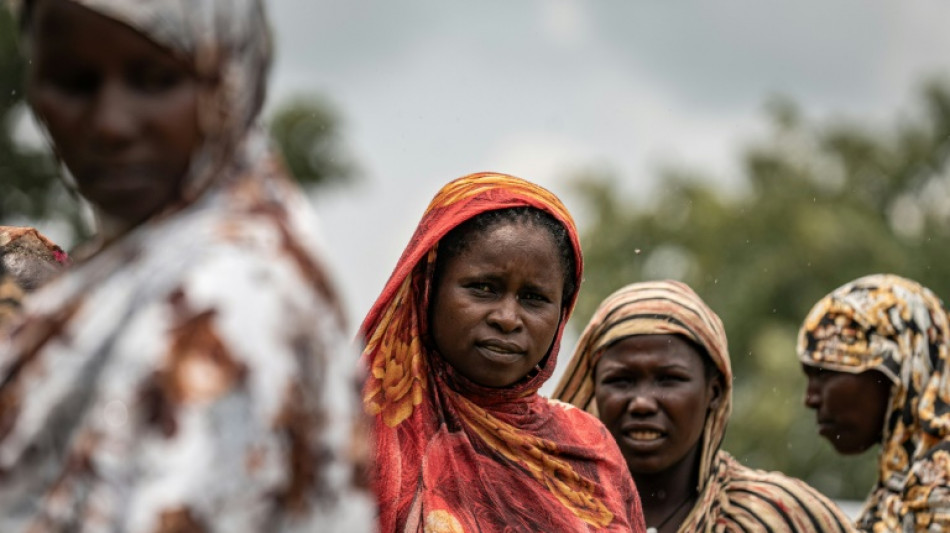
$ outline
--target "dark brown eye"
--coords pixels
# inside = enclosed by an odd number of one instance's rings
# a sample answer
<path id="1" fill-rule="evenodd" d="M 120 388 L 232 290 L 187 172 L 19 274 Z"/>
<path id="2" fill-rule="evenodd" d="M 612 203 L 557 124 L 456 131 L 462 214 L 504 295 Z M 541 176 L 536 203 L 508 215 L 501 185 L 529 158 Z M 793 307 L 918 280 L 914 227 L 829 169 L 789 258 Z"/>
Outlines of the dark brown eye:
<path id="1" fill-rule="evenodd" d="M 150 93 L 160 93 L 171 89 L 177 86 L 184 78 L 184 74 L 177 69 L 156 65 L 143 65 L 135 67 L 130 74 L 130 84 L 143 92 Z"/>
<path id="2" fill-rule="evenodd" d="M 492 291 L 492 287 L 489 283 L 483 282 L 473 282 L 466 287 L 476 294 L 490 294 Z"/>
<path id="3" fill-rule="evenodd" d="M 634 382 L 631 378 L 624 376 L 611 376 L 603 379 L 600 384 L 608 388 L 622 390 L 630 388 Z"/>
<path id="4" fill-rule="evenodd" d="M 51 72 L 41 76 L 49 81 L 53 87 L 65 93 L 76 95 L 88 95 L 96 92 L 100 84 L 100 78 L 96 73 L 90 70 L 64 70 L 59 72 Z"/>

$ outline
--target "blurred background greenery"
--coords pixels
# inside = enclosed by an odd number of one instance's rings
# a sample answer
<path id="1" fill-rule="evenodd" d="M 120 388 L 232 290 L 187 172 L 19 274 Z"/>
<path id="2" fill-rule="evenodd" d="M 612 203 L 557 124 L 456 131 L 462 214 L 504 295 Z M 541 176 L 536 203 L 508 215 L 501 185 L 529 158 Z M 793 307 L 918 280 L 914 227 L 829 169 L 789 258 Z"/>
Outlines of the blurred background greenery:
<path id="1" fill-rule="evenodd" d="M 789 99 L 770 99 L 763 119 L 771 132 L 747 148 L 741 157 L 741 176 L 730 178 L 728 190 L 702 171 L 672 168 L 659 172 L 657 192 L 646 198 L 634 197 L 622 184 L 636 177 L 600 171 L 578 173 L 571 179 L 586 206 L 582 229 L 588 273 L 573 324 L 582 326 L 603 297 L 628 282 L 675 277 L 688 283 L 721 315 L 728 333 L 735 372 L 735 410 L 724 447 L 750 466 L 783 471 L 804 479 L 835 498 L 863 499 L 875 475 L 874 454 L 841 459 L 817 436 L 813 414 L 802 407 L 803 380 L 793 353 L 798 326 L 810 307 L 822 296 L 845 281 L 874 272 L 894 272 L 917 280 L 944 296 L 950 293 L 945 267 L 950 251 L 950 177 L 946 168 L 950 131 L 950 84 L 936 81 L 921 87 L 917 112 L 888 124 L 873 126 L 860 120 L 827 122 L 808 118 Z M 70 229 L 69 242 L 79 242 L 88 235 L 77 203 L 59 180 L 57 165 L 42 143 L 24 142 L 19 134 L 24 122 L 23 82 L 24 64 L 17 52 L 15 25 L 8 13 L 0 8 L 0 223 L 23 223 L 35 220 L 55 221 Z M 341 116 L 324 97 L 285 98 L 268 113 L 270 129 L 292 172 L 309 188 L 351 183 L 359 176 L 359 161 L 349 156 L 341 135 Z"/>
<path id="2" fill-rule="evenodd" d="M 946 266 L 950 256 L 950 173 L 947 166 L 950 147 L 950 85 L 933 82 L 922 89 L 919 114 L 877 130 L 857 122 L 815 123 L 802 116 L 793 103 L 778 99 L 768 104 L 771 134 L 744 151 L 740 189 L 726 195 L 702 172 L 669 170 L 664 173 L 659 194 L 645 202 L 623 195 L 617 176 L 594 173 L 578 176 L 577 182 L 592 218 L 582 235 L 587 269 L 576 318 L 587 320 L 603 298 L 624 284 L 639 280 L 674 278 L 689 283 L 723 319 L 727 332 L 735 377 L 734 412 L 723 447 L 748 465 L 790 473 L 837 497 L 862 499 L 875 479 L 875 454 L 841 458 L 816 434 L 814 413 L 802 407 L 804 383 L 794 352 L 798 328 L 811 306 L 838 285 L 868 273 L 892 272 L 917 280 L 941 295 L 950 294 Z"/>

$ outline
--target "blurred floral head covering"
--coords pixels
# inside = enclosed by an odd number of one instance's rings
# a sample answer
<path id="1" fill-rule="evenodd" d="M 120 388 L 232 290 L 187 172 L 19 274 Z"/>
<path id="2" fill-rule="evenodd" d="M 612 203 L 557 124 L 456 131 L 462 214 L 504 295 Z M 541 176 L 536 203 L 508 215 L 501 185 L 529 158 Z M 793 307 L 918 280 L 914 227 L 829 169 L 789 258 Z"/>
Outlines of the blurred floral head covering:
<path id="1" fill-rule="evenodd" d="M 200 83 L 197 103 L 198 117 L 203 143 L 192 156 L 191 167 L 182 182 L 181 203 L 171 209 L 194 202 L 214 181 L 225 181 L 236 173 L 223 171 L 228 167 L 239 168 L 260 155 L 266 144 L 264 137 L 254 126 L 264 101 L 272 50 L 269 30 L 260 0 L 68 0 L 115 20 L 139 32 L 191 67 Z M 30 17 L 37 0 L 12 0 L 13 6 L 21 12 L 28 51 L 31 37 Z"/>
<path id="2" fill-rule="evenodd" d="M 950 526 L 950 382 L 947 375 L 948 342 L 950 335 L 947 315 L 940 299 L 928 289 L 911 280 L 890 274 L 879 274 L 863 277 L 843 285 L 818 302 L 809 313 L 799 333 L 798 354 L 802 364 L 834 371 L 856 374 L 871 370 L 882 372 L 892 383 L 889 412 L 885 421 L 878 481 L 857 524 L 868 529 L 878 523 L 889 530 L 932 525 Z"/>

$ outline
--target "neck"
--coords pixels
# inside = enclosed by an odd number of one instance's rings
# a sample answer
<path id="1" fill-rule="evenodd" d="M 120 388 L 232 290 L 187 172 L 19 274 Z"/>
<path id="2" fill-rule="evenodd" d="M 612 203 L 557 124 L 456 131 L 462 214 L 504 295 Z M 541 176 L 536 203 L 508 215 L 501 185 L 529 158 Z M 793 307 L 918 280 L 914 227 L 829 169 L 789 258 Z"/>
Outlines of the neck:
<path id="1" fill-rule="evenodd" d="M 675 532 L 689 512 L 698 495 L 697 490 L 700 449 L 700 441 L 679 461 L 663 471 L 648 473 L 637 473 L 633 474 L 642 504 L 647 526 L 657 528 L 663 523 L 660 532 Z"/>
<path id="2" fill-rule="evenodd" d="M 111 242 L 130 230 L 132 225 L 117 218 L 111 216 L 106 213 L 94 208 L 96 221 L 96 235 L 98 239 L 104 243 Z"/>

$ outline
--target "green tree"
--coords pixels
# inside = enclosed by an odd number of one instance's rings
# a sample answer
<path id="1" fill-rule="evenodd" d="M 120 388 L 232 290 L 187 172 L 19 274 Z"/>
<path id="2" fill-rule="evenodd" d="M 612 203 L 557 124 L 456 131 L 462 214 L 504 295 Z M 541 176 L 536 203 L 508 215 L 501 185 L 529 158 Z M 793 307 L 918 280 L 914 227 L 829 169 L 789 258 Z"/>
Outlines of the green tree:
<path id="1" fill-rule="evenodd" d="M 282 104 L 274 113 L 270 119 L 270 134 L 279 148 L 290 171 L 303 185 L 310 187 L 346 183 L 352 181 L 356 175 L 356 165 L 349 157 L 343 145 L 340 133 L 341 120 L 330 103 L 323 98 L 301 96 L 290 99 Z"/>
<path id="2" fill-rule="evenodd" d="M 922 91 L 922 112 L 882 130 L 850 122 L 821 123 L 806 120 L 792 103 L 778 99 L 769 105 L 773 133 L 743 154 L 743 179 L 738 191 L 721 191 L 710 177 L 695 171 L 665 171 L 657 196 L 644 205 L 622 195 L 617 175 L 580 175 L 576 181 L 594 216 L 583 236 L 587 269 L 577 317 L 586 320 L 604 297 L 627 282 L 674 277 L 690 284 L 722 318 L 727 330 L 735 376 L 735 406 L 724 447 L 750 466 L 781 471 L 803 478 L 831 496 L 863 499 L 875 477 L 875 452 L 842 460 L 816 432 L 814 414 L 802 406 L 805 383 L 794 352 L 798 328 L 811 306 L 837 286 L 868 273 L 891 272 L 917 280 L 945 297 L 950 296 L 950 167 L 950 86 L 933 82 Z"/>

